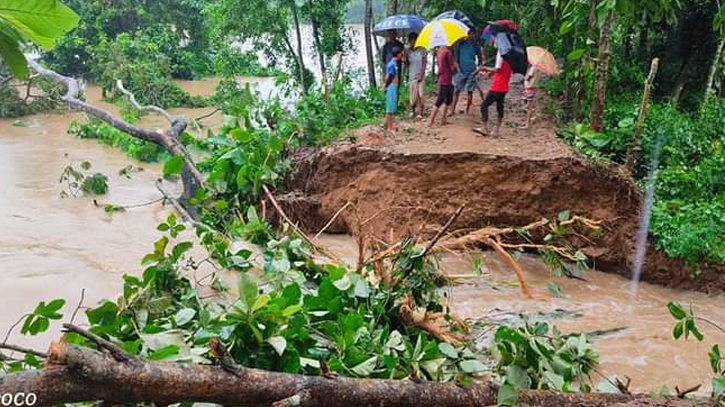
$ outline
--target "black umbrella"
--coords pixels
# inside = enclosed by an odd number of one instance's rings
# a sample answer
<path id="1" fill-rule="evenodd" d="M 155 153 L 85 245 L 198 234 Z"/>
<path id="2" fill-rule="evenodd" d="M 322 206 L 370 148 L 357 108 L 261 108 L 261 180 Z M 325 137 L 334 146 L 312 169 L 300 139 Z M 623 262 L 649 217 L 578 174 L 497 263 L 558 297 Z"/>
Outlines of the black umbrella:
<path id="1" fill-rule="evenodd" d="M 435 17 L 435 20 L 446 19 L 454 19 L 460 21 L 465 24 L 470 28 L 474 27 L 474 24 L 472 20 L 462 12 L 457 10 L 450 10 L 442 13 Z"/>
<path id="2" fill-rule="evenodd" d="M 497 50 L 509 63 L 514 73 L 526 74 L 528 67 L 528 57 L 525 43 L 523 39 L 515 29 L 518 25 L 508 20 L 503 20 L 502 22 L 496 21 L 489 24 L 484 31 L 484 38 L 494 38 Z"/>

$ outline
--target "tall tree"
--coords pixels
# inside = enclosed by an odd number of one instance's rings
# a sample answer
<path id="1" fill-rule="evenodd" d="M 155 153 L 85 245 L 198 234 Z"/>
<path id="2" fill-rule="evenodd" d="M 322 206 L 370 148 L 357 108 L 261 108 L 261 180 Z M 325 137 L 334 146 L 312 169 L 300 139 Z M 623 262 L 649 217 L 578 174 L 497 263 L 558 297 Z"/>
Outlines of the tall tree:
<path id="1" fill-rule="evenodd" d="M 373 16 L 373 10 L 372 6 L 373 0 L 365 0 L 364 32 L 365 40 L 365 45 L 368 76 L 369 86 L 372 90 L 377 87 L 376 80 L 374 60 L 374 55 L 372 41 L 372 33 L 371 29 Z"/>
<path id="2" fill-rule="evenodd" d="M 609 72 L 609 68 L 612 31 L 615 14 L 615 10 L 609 10 L 600 31 L 598 59 L 596 71 L 594 90 L 594 97 L 591 108 L 591 126 L 594 131 L 601 132 L 604 130 L 604 113 Z"/>
<path id="3" fill-rule="evenodd" d="M 299 14 L 294 0 L 290 0 L 290 9 L 292 13 L 296 36 L 297 54 L 296 52 L 297 66 L 302 94 L 307 94 L 307 84 L 305 76 L 306 72 L 302 42 L 302 38 L 299 20 Z"/>
<path id="4" fill-rule="evenodd" d="M 398 14 L 399 6 L 399 0 L 387 0 L 387 15 L 394 15 Z"/>
<path id="5" fill-rule="evenodd" d="M 312 0 L 307 0 L 307 5 L 312 28 L 313 38 L 319 61 L 320 71 L 323 87 L 326 97 L 329 95 L 329 85 L 325 60 L 325 54 L 320 37 L 320 24 L 318 18 L 318 14 L 316 11 Z"/>

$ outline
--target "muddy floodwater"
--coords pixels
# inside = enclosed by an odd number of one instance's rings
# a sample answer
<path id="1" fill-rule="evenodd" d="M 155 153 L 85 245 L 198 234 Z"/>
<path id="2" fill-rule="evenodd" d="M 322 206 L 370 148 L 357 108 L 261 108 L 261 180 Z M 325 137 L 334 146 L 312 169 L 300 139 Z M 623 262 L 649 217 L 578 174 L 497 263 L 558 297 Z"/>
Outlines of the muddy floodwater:
<path id="1" fill-rule="evenodd" d="M 0 293 L 0 335 L 41 300 L 67 298 L 66 314 L 72 312 L 85 289 L 84 305 L 91 306 L 103 298 L 115 298 L 120 292 L 122 274 L 141 272 L 140 260 L 152 247 L 159 234 L 153 227 L 169 213 L 160 203 L 132 209 L 125 213 L 108 215 L 88 198 L 61 198 L 60 174 L 67 165 L 90 161 L 93 170 L 109 176 L 109 193 L 97 201 L 123 206 L 146 203 L 161 198 L 153 183 L 161 173 L 159 164 L 139 164 L 118 150 L 91 140 L 81 140 L 65 133 L 72 120 L 84 118 L 80 113 L 34 115 L 17 120 L 0 120 Z M 553 298 L 546 289 L 550 273 L 546 266 L 535 257 L 525 255 L 521 260 L 535 295 L 535 300 L 526 300 L 519 294 L 512 273 L 491 254 L 484 254 L 483 275 L 463 278 L 451 291 L 451 308 L 461 317 L 498 322 L 515 321 L 521 312 L 534 320 L 545 320 L 567 332 L 615 331 L 593 338 L 602 363 L 599 370 L 602 374 L 631 378 L 633 389 L 640 391 L 658 390 L 663 384 L 684 389 L 702 382 L 708 390 L 710 373 L 707 352 L 714 342 L 725 343 L 725 335 L 702 325 L 705 341 L 674 342 L 671 335 L 673 322 L 664 305 L 671 300 L 694 304 L 697 314 L 715 321 L 725 321 L 725 299 L 692 292 L 680 292 L 643 283 L 634 296 L 629 281 L 618 276 L 591 271 L 586 274 L 586 281 L 555 278 L 565 293 L 565 298 Z M 353 263 L 357 256 L 355 242 L 347 236 L 322 236 L 320 241 Z M 42 348 L 58 336 L 59 322 L 47 333 L 35 338 L 22 338 L 16 328 L 9 341 Z M 455 275 L 473 275 L 470 257 L 450 257 L 443 261 L 445 272 Z M 210 95 L 219 81 L 211 80 L 178 83 L 193 94 Z M 184 114 L 190 119 L 205 115 L 214 109 L 171 109 L 174 114 Z M 88 100 L 111 110 L 116 108 L 101 101 L 99 88 L 87 88 Z M 140 125 L 152 128 L 166 127 L 163 119 L 147 115 Z M 117 172 L 128 165 L 141 166 L 145 171 L 132 173 L 130 180 Z M 272 80 L 253 81 L 254 87 L 263 93 L 272 91 Z M 216 127 L 221 123 L 221 115 L 217 113 L 204 121 L 205 126 Z"/>
<path id="2" fill-rule="evenodd" d="M 677 386 L 682 390 L 703 383 L 702 393 L 709 393 L 711 373 L 707 353 L 715 343 L 725 344 L 725 334 L 703 324 L 699 326 L 705 336 L 704 340 L 675 341 L 672 337 L 673 320 L 665 306 L 670 301 L 678 301 L 684 305 L 692 303 L 697 315 L 715 321 L 725 321 L 725 297 L 686 291 L 677 291 L 641 282 L 634 295 L 631 282 L 617 275 L 593 271 L 585 272 L 585 281 L 563 278 L 552 279 L 564 290 L 565 298 L 554 298 L 546 287 L 550 279 L 550 268 L 535 256 L 524 255 L 520 260 L 534 295 L 534 300 L 527 300 L 521 295 L 513 272 L 493 253 L 480 253 L 483 263 L 480 277 L 476 276 L 472 262 L 472 255 L 446 255 L 440 264 L 448 275 L 469 277 L 459 278 L 450 293 L 450 307 L 460 317 L 497 323 L 520 322 L 519 314 L 524 314 L 532 321 L 544 321 L 556 326 L 563 332 L 601 332 L 591 338 L 600 356 L 599 373 L 608 377 L 616 375 L 626 381 L 625 377 L 632 378 L 632 389 L 641 392 L 659 391 L 662 385 L 667 385 L 671 391 Z M 353 265 L 357 256 L 357 245 L 352 237 L 327 235 L 320 238 L 322 243 Z M 595 384 L 604 380 L 601 375 L 593 374 Z"/>

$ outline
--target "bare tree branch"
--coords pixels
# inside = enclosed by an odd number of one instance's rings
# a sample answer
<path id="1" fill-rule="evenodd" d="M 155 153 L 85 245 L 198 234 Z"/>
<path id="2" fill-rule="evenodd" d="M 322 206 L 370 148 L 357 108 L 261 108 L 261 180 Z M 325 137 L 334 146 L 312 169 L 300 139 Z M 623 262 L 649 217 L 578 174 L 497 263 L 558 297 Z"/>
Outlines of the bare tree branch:
<path id="1" fill-rule="evenodd" d="M 187 123 L 185 117 L 181 116 L 173 119 L 170 126 L 166 131 L 160 132 L 135 126 L 117 117 L 110 112 L 99 108 L 79 99 L 80 87 L 78 81 L 41 66 L 36 60 L 28 59 L 28 66 L 42 76 L 52 80 L 66 87 L 66 93 L 61 97 L 71 108 L 82 111 L 105 122 L 111 126 L 141 140 L 153 143 L 162 147 L 172 154 L 183 158 L 185 162 L 185 168 L 198 186 L 204 184 L 204 178 L 178 137 L 187 129 Z M 191 191 L 185 191 L 185 195 L 191 195 Z M 166 113 L 167 118 L 171 117 Z"/>
<path id="2" fill-rule="evenodd" d="M 170 115 L 167 111 L 157 106 L 151 105 L 141 105 L 137 100 L 134 94 L 126 89 L 123 84 L 122 80 L 118 79 L 116 83 L 118 89 L 124 94 L 128 97 L 132 105 L 138 110 L 142 112 L 151 111 L 163 116 L 173 125 L 176 119 Z"/>

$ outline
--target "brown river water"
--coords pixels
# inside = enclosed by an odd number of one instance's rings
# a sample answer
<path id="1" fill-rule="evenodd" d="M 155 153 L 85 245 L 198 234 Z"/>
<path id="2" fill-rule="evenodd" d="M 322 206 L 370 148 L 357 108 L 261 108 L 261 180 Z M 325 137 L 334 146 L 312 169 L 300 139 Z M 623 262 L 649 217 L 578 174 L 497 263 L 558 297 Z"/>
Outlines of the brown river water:
<path id="1" fill-rule="evenodd" d="M 15 120 L 0 120 L 0 299 L 0 334 L 4 336 L 6 330 L 41 300 L 67 298 L 65 322 L 85 290 L 84 304 L 90 307 L 103 298 L 116 298 L 120 291 L 122 274 L 141 272 L 140 260 L 160 234 L 153 227 L 167 216 L 168 210 L 159 203 L 132 209 L 125 213 L 108 215 L 88 198 L 61 198 L 60 174 L 68 164 L 90 161 L 94 170 L 109 176 L 109 193 L 98 201 L 120 205 L 142 204 L 161 197 L 153 184 L 160 172 L 159 164 L 140 164 L 114 148 L 89 140 L 81 140 L 67 134 L 66 130 L 72 120 L 82 118 L 82 114 L 43 114 L 22 118 L 25 127 L 17 126 Z M 707 352 L 714 342 L 725 343 L 725 335 L 706 326 L 700 326 L 705 335 L 705 341 L 674 342 L 671 335 L 673 321 L 665 307 L 667 301 L 676 300 L 684 304 L 692 303 L 698 315 L 725 323 L 725 299 L 697 293 L 676 291 L 641 283 L 635 296 L 629 282 L 618 276 L 592 271 L 586 274 L 587 282 L 555 278 L 566 294 L 565 298 L 553 298 L 546 289 L 550 272 L 536 257 L 524 256 L 521 260 L 535 295 L 535 300 L 525 300 L 519 293 L 511 273 L 493 254 L 483 254 L 485 266 L 483 276 L 463 279 L 451 292 L 451 306 L 455 313 L 466 318 L 502 321 L 524 312 L 533 320 L 546 320 L 566 332 L 624 329 L 593 339 L 602 363 L 599 370 L 603 374 L 631 377 L 633 389 L 639 391 L 657 390 L 663 385 L 687 388 L 702 382 L 708 390 L 710 373 Z M 354 240 L 346 236 L 321 236 L 321 242 L 352 262 L 357 256 Z M 20 337 L 17 327 L 8 341 L 43 348 L 58 336 L 60 322 L 56 322 L 46 334 L 30 338 Z M 450 257 L 442 263 L 449 274 L 474 274 L 469 257 Z M 193 94 L 212 94 L 217 81 L 211 80 L 179 83 Z M 214 109 L 181 109 L 172 111 L 190 119 L 204 115 Z M 89 100 L 110 109 L 116 108 L 100 101 L 100 90 L 90 85 L 87 91 Z M 145 171 L 133 174 L 131 179 L 119 176 L 117 172 L 128 165 L 141 166 Z M 159 117 L 146 116 L 140 124 L 149 127 L 165 127 Z M 220 125 L 222 115 L 218 113 L 203 122 L 212 127 Z M 253 85 L 263 93 L 273 87 L 269 79 Z"/>

